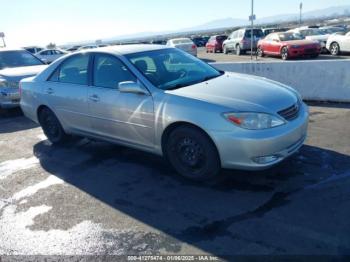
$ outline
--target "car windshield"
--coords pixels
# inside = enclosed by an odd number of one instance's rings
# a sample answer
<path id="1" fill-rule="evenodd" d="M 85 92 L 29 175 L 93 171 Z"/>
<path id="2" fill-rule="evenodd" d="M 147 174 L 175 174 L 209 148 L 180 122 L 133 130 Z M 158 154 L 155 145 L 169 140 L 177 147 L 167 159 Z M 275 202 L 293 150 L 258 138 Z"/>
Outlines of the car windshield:
<path id="1" fill-rule="evenodd" d="M 137 53 L 126 55 L 130 62 L 155 86 L 163 90 L 170 90 L 184 87 L 206 81 L 220 76 L 223 74 L 206 63 L 198 59 L 191 55 L 173 48 Z"/>
<path id="2" fill-rule="evenodd" d="M 0 52 L 0 69 L 8 68 L 21 67 L 28 66 L 43 65 L 44 63 L 29 52 L 22 50 L 24 51 L 18 50 L 20 51 L 4 51 Z"/>
<path id="3" fill-rule="evenodd" d="M 263 31 L 260 29 L 253 29 L 253 36 L 256 37 L 263 37 L 264 35 Z M 249 29 L 248 28 L 245 32 L 245 36 L 246 38 L 250 38 L 251 36 L 251 30 Z"/>
<path id="4" fill-rule="evenodd" d="M 278 34 L 278 36 L 281 41 L 289 41 L 298 40 L 302 40 L 303 38 L 300 34 L 288 33 L 282 33 Z"/>

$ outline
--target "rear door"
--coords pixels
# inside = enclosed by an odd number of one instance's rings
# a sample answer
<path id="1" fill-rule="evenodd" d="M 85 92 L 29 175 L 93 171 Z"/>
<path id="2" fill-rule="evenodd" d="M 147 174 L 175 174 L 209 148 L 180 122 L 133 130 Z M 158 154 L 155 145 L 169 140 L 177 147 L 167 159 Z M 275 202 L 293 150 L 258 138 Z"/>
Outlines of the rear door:
<path id="1" fill-rule="evenodd" d="M 73 130 L 84 131 L 90 130 L 90 123 L 88 115 L 87 90 L 88 90 L 88 70 L 90 55 L 86 54 L 77 54 L 64 61 L 54 72 L 46 83 L 42 91 L 48 106 L 53 110 L 63 125 Z"/>
<path id="2" fill-rule="evenodd" d="M 89 105 L 90 119 L 93 132 L 104 137 L 146 147 L 154 147 L 154 114 L 153 99 L 151 95 L 128 93 L 121 93 L 118 89 L 119 82 L 131 81 L 135 82 L 138 81 L 134 74 L 116 57 L 109 54 L 95 54 L 92 69 L 92 85 L 89 89 L 88 93 Z"/>

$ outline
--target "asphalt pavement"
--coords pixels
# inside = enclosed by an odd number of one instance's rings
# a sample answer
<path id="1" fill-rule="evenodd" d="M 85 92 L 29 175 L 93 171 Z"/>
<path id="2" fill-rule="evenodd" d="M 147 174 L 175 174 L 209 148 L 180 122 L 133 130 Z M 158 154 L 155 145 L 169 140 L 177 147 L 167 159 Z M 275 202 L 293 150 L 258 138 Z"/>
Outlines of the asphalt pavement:
<path id="1" fill-rule="evenodd" d="M 22 116 L 19 110 L 1 111 L 0 117 L 0 255 L 96 255 L 175 254 L 180 255 L 210 254 L 220 257 L 227 255 L 350 255 L 350 106 L 343 104 L 311 104 L 310 109 L 311 114 L 308 140 L 300 152 L 281 164 L 269 170 L 260 172 L 223 171 L 221 177 L 206 183 L 191 182 L 178 176 L 162 158 L 146 153 L 107 143 L 77 138 L 67 145 L 58 147 L 50 144 L 38 126 Z"/>

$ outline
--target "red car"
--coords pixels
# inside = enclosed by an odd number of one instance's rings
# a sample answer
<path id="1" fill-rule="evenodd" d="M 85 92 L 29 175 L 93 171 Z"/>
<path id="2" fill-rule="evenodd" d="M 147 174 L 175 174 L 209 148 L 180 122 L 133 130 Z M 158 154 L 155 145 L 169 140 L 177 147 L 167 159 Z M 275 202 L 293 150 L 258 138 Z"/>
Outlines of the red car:
<path id="1" fill-rule="evenodd" d="M 227 38 L 227 36 L 223 35 L 217 35 L 210 37 L 206 45 L 206 52 L 208 53 L 210 52 L 215 53 L 219 51 L 219 52 L 223 52 L 223 43 Z"/>
<path id="2" fill-rule="evenodd" d="M 314 57 L 318 57 L 321 51 L 321 47 L 319 42 L 304 39 L 303 37 L 297 34 L 293 33 L 272 33 L 267 36 L 263 39 L 258 42 L 258 47 L 257 51 L 259 56 L 262 57 L 265 55 L 278 56 L 282 57 L 283 61 L 292 58 L 307 56 Z"/>

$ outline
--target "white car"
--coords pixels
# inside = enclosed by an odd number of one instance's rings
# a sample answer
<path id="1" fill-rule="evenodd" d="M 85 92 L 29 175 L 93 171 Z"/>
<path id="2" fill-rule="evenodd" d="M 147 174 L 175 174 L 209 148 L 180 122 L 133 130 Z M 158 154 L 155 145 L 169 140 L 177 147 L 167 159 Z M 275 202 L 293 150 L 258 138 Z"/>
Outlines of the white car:
<path id="1" fill-rule="evenodd" d="M 197 55 L 197 47 L 191 39 L 187 38 L 179 38 L 175 39 L 169 39 L 166 45 L 168 46 L 177 48 L 182 50 L 196 57 Z"/>
<path id="2" fill-rule="evenodd" d="M 350 32 L 348 32 L 348 33 L 344 35 L 339 33 L 331 35 L 328 40 L 326 46 L 332 55 L 338 55 L 342 52 L 350 52 Z"/>
<path id="3" fill-rule="evenodd" d="M 300 28 L 296 28 L 288 31 L 286 32 L 290 32 L 301 35 L 303 37 L 308 40 L 312 40 L 317 41 L 319 42 L 323 51 L 326 51 L 326 44 L 330 34 L 326 34 L 320 30 L 316 28 L 312 28 L 302 27 Z"/>
<path id="4" fill-rule="evenodd" d="M 45 49 L 47 50 L 43 50 L 35 54 L 38 58 L 47 63 L 51 63 L 59 58 L 64 55 L 68 53 L 62 50 L 56 49 Z"/>

